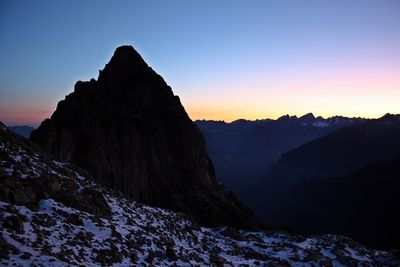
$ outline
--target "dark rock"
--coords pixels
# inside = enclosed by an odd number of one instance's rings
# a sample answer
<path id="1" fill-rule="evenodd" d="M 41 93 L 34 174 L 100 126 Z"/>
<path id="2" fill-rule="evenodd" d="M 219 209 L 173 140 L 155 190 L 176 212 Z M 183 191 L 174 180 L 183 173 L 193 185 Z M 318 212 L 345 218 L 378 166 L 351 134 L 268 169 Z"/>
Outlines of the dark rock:
<path id="1" fill-rule="evenodd" d="M 67 222 L 71 224 L 77 225 L 78 226 L 83 225 L 83 222 L 81 218 L 80 218 L 78 214 L 70 214 L 67 219 Z"/>
<path id="2" fill-rule="evenodd" d="M 240 233 L 238 230 L 230 227 L 227 227 L 221 231 L 220 234 L 226 237 L 232 238 L 232 239 L 240 241 L 245 240 L 245 239 Z"/>
<path id="3" fill-rule="evenodd" d="M 49 182 L 48 186 L 49 190 L 52 194 L 54 194 L 58 193 L 61 189 L 61 184 L 56 180 L 51 180 L 53 181 Z"/>
<path id="4" fill-rule="evenodd" d="M 249 260 L 256 260 L 267 261 L 269 259 L 267 255 L 262 254 L 250 249 L 247 249 L 243 254 L 244 258 L 248 259 Z"/>
<path id="5" fill-rule="evenodd" d="M 24 252 L 21 256 L 21 258 L 26 260 L 31 258 L 32 254 L 28 252 Z"/>
<path id="6" fill-rule="evenodd" d="M 137 262 L 139 258 L 136 253 L 135 251 L 131 251 L 129 257 L 130 258 L 132 263 L 136 263 Z"/>
<path id="7" fill-rule="evenodd" d="M 78 199 L 80 203 L 80 204 L 84 206 L 82 209 L 85 210 L 85 209 L 89 212 L 97 216 L 102 217 L 108 217 L 111 215 L 111 211 L 105 199 L 103 194 L 100 192 L 96 190 L 92 189 L 84 189 L 81 193 L 79 198 Z"/>
<path id="8" fill-rule="evenodd" d="M 0 259 L 3 259 L 8 260 L 10 254 L 18 254 L 19 252 L 19 251 L 16 247 L 11 244 L 9 244 L 1 235 L 0 237 Z M 0 126 L 1 128 L 1 124 Z"/>
<path id="9" fill-rule="evenodd" d="M 220 267 L 224 266 L 225 262 L 226 261 L 217 254 L 213 253 L 212 252 L 209 256 L 209 260 L 212 266 L 222 266 Z"/>
<path id="10" fill-rule="evenodd" d="M 118 250 L 115 246 L 111 246 L 110 249 L 95 249 L 94 251 L 96 254 L 94 260 L 104 266 L 108 266 L 112 265 L 116 263 L 120 263 L 122 261 L 122 257 Z"/>
<path id="11" fill-rule="evenodd" d="M 166 256 L 173 261 L 176 261 L 178 258 L 173 248 L 173 246 L 169 245 L 168 245 L 166 249 Z"/>
<path id="12" fill-rule="evenodd" d="M 10 189 L 3 184 L 0 184 L 0 200 L 2 201 L 11 202 L 9 201 Z M 3 177 L 0 177 L 0 179 L 3 179 Z"/>
<path id="13" fill-rule="evenodd" d="M 23 188 L 16 188 L 12 191 L 11 192 L 10 196 L 13 202 L 19 205 L 31 206 L 35 204 L 37 200 L 36 195 L 36 194 L 31 188 L 25 187 Z"/>
<path id="14" fill-rule="evenodd" d="M 23 222 L 21 218 L 18 216 L 12 215 L 5 218 L 3 223 L 3 227 L 9 229 L 18 233 L 23 233 L 24 231 Z"/>
<path id="15" fill-rule="evenodd" d="M 67 206 L 75 208 L 79 210 L 88 212 L 96 216 L 101 217 L 108 217 L 111 215 L 111 211 L 102 193 L 96 190 L 92 189 L 85 189 L 78 193 L 76 188 L 72 188 L 68 189 L 68 186 L 64 186 L 61 191 L 56 194 L 52 194 L 51 197 Z"/>
<path id="16" fill-rule="evenodd" d="M 257 228 L 258 224 L 252 212 L 246 207 L 232 194 L 227 192 L 217 183 L 213 166 L 206 151 L 203 138 L 197 127 L 189 118 L 180 102 L 179 97 L 173 95 L 172 90 L 158 74 L 151 69 L 131 46 L 122 46 L 116 50 L 111 60 L 100 73 L 97 81 L 81 82 L 76 83 L 74 92 L 58 103 L 57 109 L 50 118 L 43 121 L 40 127 L 31 134 L 31 139 L 61 160 L 71 162 L 89 171 L 97 181 L 104 185 L 117 190 L 140 202 L 190 214 L 204 225 L 215 226 L 223 224 L 241 228 Z"/>

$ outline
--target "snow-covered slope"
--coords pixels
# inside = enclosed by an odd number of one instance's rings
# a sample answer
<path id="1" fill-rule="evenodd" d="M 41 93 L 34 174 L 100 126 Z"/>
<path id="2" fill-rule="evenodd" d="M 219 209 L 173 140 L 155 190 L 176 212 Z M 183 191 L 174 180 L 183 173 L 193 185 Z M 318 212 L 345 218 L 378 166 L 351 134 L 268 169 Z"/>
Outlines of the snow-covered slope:
<path id="1" fill-rule="evenodd" d="M 374 251 L 360 245 L 345 237 L 333 235 L 307 237 L 274 231 L 247 232 L 224 227 L 215 229 L 201 227 L 184 215 L 157 208 L 148 207 L 122 198 L 118 193 L 102 188 L 93 182 L 87 174 L 71 165 L 54 161 L 26 140 L 13 134 L 0 123 L 0 265 L 36 266 L 133 266 L 195 266 L 236 266 L 243 265 L 280 266 L 358 266 L 379 266 L 400 263 L 391 253 Z"/>

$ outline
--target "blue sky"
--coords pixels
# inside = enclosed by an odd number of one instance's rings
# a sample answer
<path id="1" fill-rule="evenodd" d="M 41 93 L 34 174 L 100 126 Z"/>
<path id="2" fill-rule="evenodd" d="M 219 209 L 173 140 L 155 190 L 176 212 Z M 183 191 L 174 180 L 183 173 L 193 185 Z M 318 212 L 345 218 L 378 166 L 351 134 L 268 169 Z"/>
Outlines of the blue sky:
<path id="1" fill-rule="evenodd" d="M 166 81 L 180 97 L 192 119 L 202 118 L 231 120 L 239 118 L 274 118 L 287 113 L 299 115 L 310 111 L 323 116 L 337 115 L 378 117 L 387 112 L 400 113 L 400 0 L 365 1 L 139 1 L 14 1 L 2 0 L 0 4 L 0 119 L 9 124 L 37 124 L 54 110 L 56 103 L 71 91 L 76 81 L 97 78 L 99 70 L 107 63 L 116 47 L 125 44 L 132 44 L 144 58 Z"/>

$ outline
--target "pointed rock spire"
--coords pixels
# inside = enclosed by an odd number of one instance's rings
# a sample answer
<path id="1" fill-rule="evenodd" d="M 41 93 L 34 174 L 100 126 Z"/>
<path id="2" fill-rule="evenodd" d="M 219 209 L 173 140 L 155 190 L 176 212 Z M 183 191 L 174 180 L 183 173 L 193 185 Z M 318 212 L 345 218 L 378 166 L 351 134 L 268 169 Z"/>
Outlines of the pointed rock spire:
<path id="1" fill-rule="evenodd" d="M 51 119 L 44 121 L 40 127 L 32 133 L 31 138 L 60 159 L 74 163 L 90 172 L 102 184 L 122 192 L 125 196 L 153 205 L 187 213 L 203 224 L 211 226 L 226 225 L 241 228 L 257 228 L 258 224 L 252 212 L 246 207 L 232 194 L 217 183 L 213 165 L 209 159 L 201 133 L 186 113 L 178 97 L 174 96 L 171 89 L 160 76 L 151 69 L 131 46 L 118 47 L 109 63 L 99 75 L 98 81 L 76 83 L 75 91 L 59 103 Z"/>

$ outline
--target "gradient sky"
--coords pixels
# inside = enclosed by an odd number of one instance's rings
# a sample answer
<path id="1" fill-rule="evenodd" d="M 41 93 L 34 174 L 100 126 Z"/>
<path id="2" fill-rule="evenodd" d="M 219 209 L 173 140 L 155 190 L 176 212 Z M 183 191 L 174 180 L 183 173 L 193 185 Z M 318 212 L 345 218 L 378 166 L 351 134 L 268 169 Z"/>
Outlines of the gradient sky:
<path id="1" fill-rule="evenodd" d="M 285 114 L 300 115 L 310 112 L 327 117 L 334 115 L 379 117 L 387 113 L 400 113 L 400 0 L 290 1 L 103 1 L 21 1 L 1 0 L 0 5 L 0 120 L 10 125 L 19 124 L 37 125 L 45 118 L 50 116 L 59 101 L 72 91 L 76 81 L 97 78 L 99 70 L 108 62 L 116 47 L 125 44 L 132 44 L 150 65 L 160 74 L 179 96 L 192 119 L 217 119 L 229 121 L 237 119 L 275 118 Z"/>

